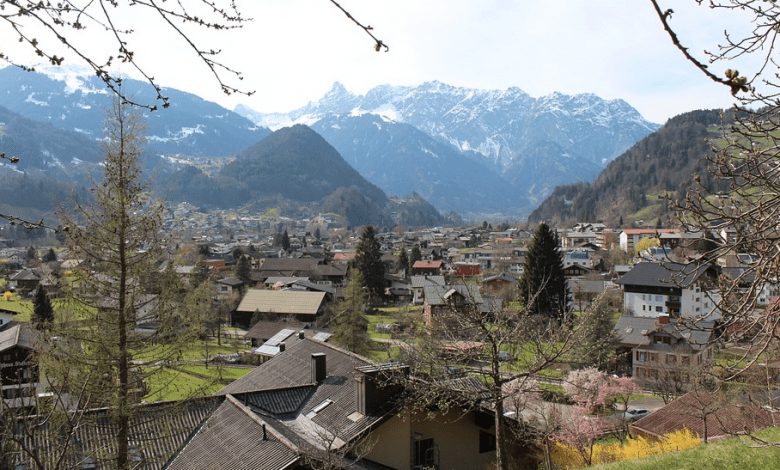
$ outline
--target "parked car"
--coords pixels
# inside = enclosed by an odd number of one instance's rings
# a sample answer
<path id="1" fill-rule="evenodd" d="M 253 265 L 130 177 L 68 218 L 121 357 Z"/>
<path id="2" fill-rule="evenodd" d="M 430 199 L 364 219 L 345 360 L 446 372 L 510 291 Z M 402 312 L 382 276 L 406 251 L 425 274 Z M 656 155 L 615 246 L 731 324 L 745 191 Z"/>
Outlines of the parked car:
<path id="1" fill-rule="evenodd" d="M 628 422 L 633 422 L 646 416 L 650 413 L 649 410 L 642 408 L 630 408 L 625 411 L 623 415 L 623 419 Z"/>

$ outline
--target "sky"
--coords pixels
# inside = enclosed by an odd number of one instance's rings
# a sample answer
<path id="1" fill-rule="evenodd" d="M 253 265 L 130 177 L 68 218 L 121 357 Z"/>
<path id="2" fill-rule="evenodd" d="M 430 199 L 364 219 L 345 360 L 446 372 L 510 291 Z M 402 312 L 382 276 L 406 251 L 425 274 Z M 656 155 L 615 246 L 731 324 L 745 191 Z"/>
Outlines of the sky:
<path id="1" fill-rule="evenodd" d="M 648 0 L 558 0 L 546 2 L 513 0 L 340 0 L 340 4 L 389 46 L 389 52 L 375 52 L 373 41 L 328 0 L 236 0 L 243 17 L 251 19 L 241 29 L 214 31 L 197 28 L 184 30 L 200 47 L 220 50 L 219 61 L 242 73 L 243 81 L 223 73 L 226 82 L 254 94 L 224 96 L 215 78 L 171 28 L 135 6 L 117 16 L 119 25 L 135 29 L 129 41 L 136 58 L 160 84 L 191 92 L 232 109 L 240 102 L 260 112 L 288 112 L 320 98 L 338 81 L 353 93 L 362 94 L 375 86 L 384 84 L 412 86 L 435 80 L 454 86 L 483 89 L 519 88 L 535 98 L 557 92 L 566 94 L 593 93 L 604 99 L 624 99 L 647 119 L 659 123 L 689 110 L 732 106 L 734 99 L 723 85 L 713 83 L 683 57 L 672 44 Z M 674 7 L 672 22 L 681 40 L 704 61 L 703 49 L 715 50 L 722 41 L 724 28 L 736 33 L 750 24 L 732 12 L 718 12 L 696 4 L 695 0 L 661 0 L 662 8 Z M 89 27 L 77 38 L 84 49 L 97 56 L 114 53 L 116 48 L 98 27 Z M 25 53 L 0 24 L 0 51 L 22 59 Z M 716 64 L 711 69 L 719 75 L 727 68 L 747 67 L 751 64 Z M 79 63 L 72 53 L 65 53 L 66 63 Z M 134 77 L 134 71 L 124 68 L 122 72 Z"/>

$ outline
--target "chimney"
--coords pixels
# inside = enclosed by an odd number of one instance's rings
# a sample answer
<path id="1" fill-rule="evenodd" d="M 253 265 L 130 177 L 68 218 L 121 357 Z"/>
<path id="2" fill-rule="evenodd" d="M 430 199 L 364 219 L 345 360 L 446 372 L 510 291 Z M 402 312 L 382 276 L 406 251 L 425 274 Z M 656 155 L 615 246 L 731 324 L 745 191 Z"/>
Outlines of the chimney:
<path id="1" fill-rule="evenodd" d="M 326 353 L 312 353 L 311 358 L 312 362 L 311 363 L 312 383 L 318 384 L 322 382 L 326 377 L 327 373 L 326 368 Z"/>
<path id="2" fill-rule="evenodd" d="M 658 324 L 660 325 L 664 325 L 669 324 L 669 315 L 665 314 L 663 314 L 658 317 Z"/>
<path id="3" fill-rule="evenodd" d="M 357 411 L 365 416 L 370 414 L 393 398 L 397 394 L 402 391 L 404 387 L 402 383 L 393 379 L 399 378 L 399 374 L 408 375 L 409 371 L 409 367 L 398 363 L 389 363 L 376 366 L 368 366 L 356 367 L 360 373 L 356 378 L 356 403 Z"/>
<path id="4" fill-rule="evenodd" d="M 300 330 L 298 334 L 298 338 L 302 340 L 305 336 L 305 334 L 304 330 Z"/>
<path id="5" fill-rule="evenodd" d="M 280 342 L 278 346 L 279 350 L 280 353 L 285 351 L 286 347 L 286 346 L 285 342 Z"/>

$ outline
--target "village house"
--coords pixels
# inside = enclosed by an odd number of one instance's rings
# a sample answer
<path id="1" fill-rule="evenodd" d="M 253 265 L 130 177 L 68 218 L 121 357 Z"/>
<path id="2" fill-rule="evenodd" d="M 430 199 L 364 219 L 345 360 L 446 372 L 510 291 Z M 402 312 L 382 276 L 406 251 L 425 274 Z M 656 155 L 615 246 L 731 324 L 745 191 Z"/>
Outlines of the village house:
<path id="1" fill-rule="evenodd" d="M 615 332 L 618 339 L 618 369 L 624 373 L 630 373 L 638 385 L 648 388 L 666 387 L 675 384 L 683 390 L 699 372 L 713 361 L 713 346 L 711 342 L 715 322 L 701 321 L 695 323 L 679 322 L 665 314 L 656 318 L 624 316 L 617 321 Z"/>
<path id="2" fill-rule="evenodd" d="M 38 373 L 37 368 L 33 362 L 32 357 L 35 339 L 35 333 L 27 322 L 8 325 L 0 331 L 0 388 L 2 392 L 2 398 L 7 406 L 14 408 L 25 405 L 25 399 L 32 396 L 36 393 L 38 385 Z"/>
<path id="3" fill-rule="evenodd" d="M 650 229 L 627 229 L 622 231 L 619 236 L 620 248 L 631 255 L 634 251 L 636 246 L 642 239 L 649 238 L 653 238 L 666 233 L 679 233 L 680 229 L 659 229 L 654 228 Z"/>
<path id="4" fill-rule="evenodd" d="M 664 314 L 674 318 L 679 317 L 690 319 L 705 318 L 713 322 L 721 318 L 717 305 L 718 295 L 714 288 L 716 276 L 715 268 L 710 265 L 705 265 L 641 262 L 615 282 L 622 286 L 624 294 L 624 310 L 627 314 L 654 318 Z"/>
<path id="5" fill-rule="evenodd" d="M 233 315 L 232 323 L 237 324 L 248 325 L 255 313 L 270 318 L 283 318 L 309 324 L 315 324 L 317 317 L 324 311 L 326 292 L 299 291 L 295 290 L 272 290 L 248 289 Z"/>
<path id="6" fill-rule="evenodd" d="M 430 276 L 416 275 L 411 277 L 411 286 L 413 293 L 413 297 L 412 304 L 419 305 L 424 303 L 424 288 L 429 285 L 445 286 L 445 280 L 444 276 L 438 275 Z"/>

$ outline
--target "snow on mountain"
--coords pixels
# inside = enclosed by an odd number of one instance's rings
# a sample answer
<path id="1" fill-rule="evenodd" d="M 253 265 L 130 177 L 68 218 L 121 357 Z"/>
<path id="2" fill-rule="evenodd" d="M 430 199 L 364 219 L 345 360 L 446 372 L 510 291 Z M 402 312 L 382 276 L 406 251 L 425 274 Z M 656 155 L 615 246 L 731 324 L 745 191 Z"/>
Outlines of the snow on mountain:
<path id="1" fill-rule="evenodd" d="M 79 132 L 94 139 L 101 138 L 104 115 L 100 110 L 107 109 L 114 96 L 106 90 L 105 85 L 90 68 L 71 66 L 35 68 L 40 72 L 26 72 L 14 67 L 0 68 L 0 105 L 29 118 L 49 123 L 58 128 Z M 191 94 L 163 87 L 161 94 L 170 97 L 171 107 L 147 114 L 147 133 L 152 151 L 162 154 L 178 154 L 194 156 L 220 156 L 233 154 L 269 135 L 270 131 L 235 113 Z M 125 78 L 122 83 L 123 92 L 140 102 L 155 103 L 156 92 L 147 83 Z"/>
<path id="2" fill-rule="evenodd" d="M 355 95 L 337 83 L 319 100 L 286 114 L 274 114 L 273 119 L 278 126 L 300 123 L 309 124 L 334 116 L 346 117 L 373 114 L 390 121 L 408 124 L 438 140 L 450 144 L 470 159 L 492 169 L 534 204 L 541 201 L 559 184 L 593 179 L 606 164 L 645 136 L 661 127 L 646 120 L 624 100 L 604 100 L 593 94 L 565 95 L 558 92 L 535 99 L 515 86 L 504 90 L 483 90 L 454 87 L 434 80 L 414 87 L 384 85 L 373 88 L 364 95 Z M 270 123 L 270 116 L 242 107 L 235 110 L 257 123 Z M 358 134 L 353 139 L 365 139 L 366 135 Z M 371 160 L 373 152 L 364 157 Z M 382 152 L 375 148 L 366 151 Z"/>

